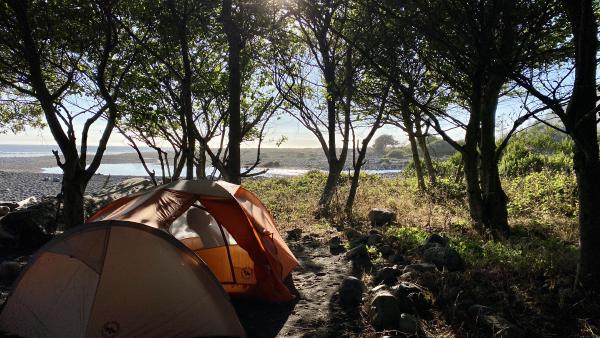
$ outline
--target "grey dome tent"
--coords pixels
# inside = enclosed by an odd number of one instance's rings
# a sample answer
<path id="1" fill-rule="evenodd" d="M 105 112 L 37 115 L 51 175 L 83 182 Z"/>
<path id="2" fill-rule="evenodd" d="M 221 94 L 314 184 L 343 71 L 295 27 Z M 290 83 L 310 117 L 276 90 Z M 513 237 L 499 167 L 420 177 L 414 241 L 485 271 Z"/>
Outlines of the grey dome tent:
<path id="1" fill-rule="evenodd" d="M 245 333 L 229 300 L 221 285 L 201 259 L 172 236 L 160 230 L 136 223 L 120 221 L 103 221 L 80 226 L 51 241 L 38 251 L 25 271 L 21 273 L 0 315 L 0 331 L 25 337 L 201 337 L 212 336 L 245 337 Z"/>

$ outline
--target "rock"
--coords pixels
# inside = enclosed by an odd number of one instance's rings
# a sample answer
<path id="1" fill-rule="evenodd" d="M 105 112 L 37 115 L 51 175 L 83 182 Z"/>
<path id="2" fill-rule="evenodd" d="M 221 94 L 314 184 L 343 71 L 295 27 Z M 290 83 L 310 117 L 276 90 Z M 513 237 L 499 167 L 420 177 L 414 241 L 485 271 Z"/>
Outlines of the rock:
<path id="1" fill-rule="evenodd" d="M 369 311 L 369 316 L 371 324 L 379 331 L 387 329 L 394 329 L 398 328 L 401 313 L 395 297 L 389 291 L 379 291 L 373 298 L 370 304 Z"/>
<path id="2" fill-rule="evenodd" d="M 369 258 L 368 250 L 364 244 L 361 244 L 349 250 L 346 254 L 346 258 L 350 259 L 351 260 L 355 260 L 363 258 Z"/>
<path id="3" fill-rule="evenodd" d="M 2 201 L 1 203 L 0 201 L 0 206 L 4 206 L 9 208 L 11 211 L 14 210 L 19 207 L 19 204 L 16 202 Z"/>
<path id="4" fill-rule="evenodd" d="M 388 257 L 387 256 L 387 260 L 391 263 L 398 264 L 405 264 L 406 262 L 403 255 L 398 252 L 396 252 L 394 253 Z"/>
<path id="5" fill-rule="evenodd" d="M 375 208 L 370 210 L 368 217 L 370 221 L 372 226 L 382 226 L 394 222 L 396 218 L 396 214 L 389 209 Z"/>
<path id="6" fill-rule="evenodd" d="M 56 218 L 56 210 L 57 206 L 55 200 L 49 200 L 44 202 L 36 204 L 24 209 L 18 209 L 4 216 L 0 221 L 0 228 L 6 233 L 14 238 L 16 242 L 16 246 L 23 249 L 36 249 L 51 239 L 61 220 Z"/>
<path id="7" fill-rule="evenodd" d="M 23 268 L 23 264 L 20 263 L 15 261 L 5 261 L 0 264 L 0 280 L 8 281 L 12 282 L 16 279 Z"/>
<path id="8" fill-rule="evenodd" d="M 380 284 L 382 283 L 391 286 L 395 284 L 399 275 L 399 271 L 397 267 L 384 267 L 378 272 L 377 273 L 374 279 L 375 284 Z"/>
<path id="9" fill-rule="evenodd" d="M 394 294 L 397 298 L 408 297 L 409 294 L 417 292 L 422 292 L 422 289 L 417 285 L 416 284 L 404 281 L 402 281 L 396 285 L 392 287 L 392 290 Z"/>
<path id="10" fill-rule="evenodd" d="M 339 299 L 341 304 L 345 306 L 355 306 L 359 305 L 362 301 L 362 297 L 364 290 L 364 286 L 363 282 L 359 279 L 353 276 L 349 276 L 344 278 L 339 289 Z"/>
<path id="11" fill-rule="evenodd" d="M 424 251 L 423 256 L 423 261 L 434 264 L 440 270 L 444 268 L 450 271 L 458 271 L 464 269 L 464 263 L 459 253 L 455 250 L 451 248 L 445 247 L 430 247 Z"/>
<path id="12" fill-rule="evenodd" d="M 404 268 L 403 273 L 410 272 L 412 271 L 421 273 L 428 272 L 434 272 L 438 269 L 436 269 L 436 265 L 428 263 L 419 263 L 415 264 L 412 264 L 408 265 Z"/>
<path id="13" fill-rule="evenodd" d="M 7 215 L 11 210 L 9 207 L 5 206 L 0 206 L 0 217 Z"/>
<path id="14" fill-rule="evenodd" d="M 473 317 L 475 324 L 486 334 L 491 337 L 514 338 L 519 338 L 525 336 L 524 332 L 518 327 L 496 313 L 494 309 L 481 305 L 476 304 L 469 307 L 468 311 L 469 315 Z"/>
<path id="15" fill-rule="evenodd" d="M 47 182 L 51 180 L 51 178 L 49 177 L 44 177 L 42 180 L 42 181 Z"/>
<path id="16" fill-rule="evenodd" d="M 375 246 L 381 244 L 383 240 L 383 236 L 382 235 L 377 233 L 370 234 L 367 240 L 367 244 L 371 246 Z"/>
<path id="17" fill-rule="evenodd" d="M 356 243 L 365 242 L 367 238 L 367 236 L 354 228 L 348 227 L 344 229 L 344 236 L 345 234 L 347 240 L 351 243 Z"/>
<path id="18" fill-rule="evenodd" d="M 17 203 L 19 208 L 26 208 L 35 204 L 38 203 L 37 199 L 33 196 L 30 197 L 25 199 Z"/>
<path id="19" fill-rule="evenodd" d="M 401 313 L 398 328 L 399 331 L 410 334 L 414 334 L 418 331 L 419 323 L 416 317 L 410 314 L 405 313 Z"/>
<path id="20" fill-rule="evenodd" d="M 431 307 L 431 303 L 426 297 L 424 292 L 415 292 L 409 293 L 407 297 L 406 297 L 411 303 L 417 311 L 417 312 L 421 314 L 425 314 L 429 309 Z"/>
<path id="21" fill-rule="evenodd" d="M 439 235 L 440 234 L 431 234 L 428 239 L 427 238 L 426 244 L 431 244 L 436 243 L 441 245 L 442 246 L 447 246 L 448 242 L 448 239 Z"/>
<path id="22" fill-rule="evenodd" d="M 345 252 L 346 250 L 344 246 L 342 245 L 342 241 L 340 237 L 336 236 L 329 240 L 329 244 L 330 252 L 333 255 L 338 255 Z"/>
<path id="23" fill-rule="evenodd" d="M 386 284 L 382 284 L 374 287 L 368 292 L 371 294 L 375 294 L 381 291 L 391 291 L 389 287 L 390 286 L 384 285 Z"/>
<path id="24" fill-rule="evenodd" d="M 61 182 L 61 179 L 57 177 L 54 177 L 52 180 L 52 182 L 56 183 Z"/>
<path id="25" fill-rule="evenodd" d="M 286 232 L 287 236 L 286 235 L 287 240 L 297 241 L 301 239 L 302 231 L 302 230 L 298 228 L 294 228 L 296 229 L 290 230 Z"/>
<path id="26" fill-rule="evenodd" d="M 265 168 L 277 168 L 281 166 L 280 162 L 278 161 L 269 161 L 261 165 Z"/>
<path id="27" fill-rule="evenodd" d="M 379 249 L 379 251 L 384 258 L 388 258 L 395 254 L 395 250 L 389 245 L 382 245 Z"/>

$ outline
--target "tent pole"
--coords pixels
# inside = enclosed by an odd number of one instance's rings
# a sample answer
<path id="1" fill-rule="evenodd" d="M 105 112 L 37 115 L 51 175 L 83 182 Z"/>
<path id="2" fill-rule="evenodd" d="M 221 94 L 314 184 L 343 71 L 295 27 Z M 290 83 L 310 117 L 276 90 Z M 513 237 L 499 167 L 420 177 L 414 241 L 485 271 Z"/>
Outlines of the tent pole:
<path id="1" fill-rule="evenodd" d="M 215 220 L 219 228 L 224 241 L 228 258 L 230 266 L 230 268 L 234 284 L 237 284 L 236 279 L 235 272 L 232 261 L 229 245 L 224 231 L 222 226 L 219 222 Z"/>

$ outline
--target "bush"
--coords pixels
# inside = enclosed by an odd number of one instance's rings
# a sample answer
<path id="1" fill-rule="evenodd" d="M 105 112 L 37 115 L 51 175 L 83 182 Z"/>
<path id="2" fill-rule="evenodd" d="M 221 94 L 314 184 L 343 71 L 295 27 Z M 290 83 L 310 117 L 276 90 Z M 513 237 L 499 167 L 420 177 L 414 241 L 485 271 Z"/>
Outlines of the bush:
<path id="1" fill-rule="evenodd" d="M 557 171 L 569 173 L 573 166 L 572 155 L 572 149 L 573 145 L 572 141 L 565 136 L 554 130 L 546 127 L 533 129 L 516 136 L 510 141 L 503 154 L 499 166 L 499 170 L 502 175 L 513 176 L 525 175 L 529 173 L 545 170 Z"/>
<path id="2" fill-rule="evenodd" d="M 407 155 L 404 150 L 403 150 L 400 148 L 395 148 L 388 150 L 385 155 L 386 158 L 397 159 L 401 159 Z"/>
<path id="3" fill-rule="evenodd" d="M 578 206 L 576 179 L 574 175 L 548 170 L 543 170 L 540 172 L 534 172 L 521 177 L 516 177 L 510 180 L 505 183 L 505 189 L 510 198 L 508 206 L 509 212 L 514 215 L 530 216 L 544 214 L 572 217 L 576 215 Z"/>

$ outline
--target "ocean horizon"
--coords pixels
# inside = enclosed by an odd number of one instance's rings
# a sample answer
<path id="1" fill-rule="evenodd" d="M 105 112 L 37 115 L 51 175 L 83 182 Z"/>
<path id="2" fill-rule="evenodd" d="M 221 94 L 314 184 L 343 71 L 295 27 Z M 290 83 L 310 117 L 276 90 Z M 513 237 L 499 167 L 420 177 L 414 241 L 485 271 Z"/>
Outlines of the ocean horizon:
<path id="1" fill-rule="evenodd" d="M 13 157 L 34 157 L 53 156 L 52 150 L 57 150 L 60 148 L 56 145 L 22 144 L 0 144 L 0 158 Z M 135 153 L 134 149 L 128 146 L 120 146 L 108 145 L 105 152 L 106 155 L 112 155 L 130 153 Z M 93 153 L 99 148 L 95 145 L 88 145 L 88 153 Z M 149 152 L 154 150 L 147 147 L 140 147 L 141 152 Z"/>

